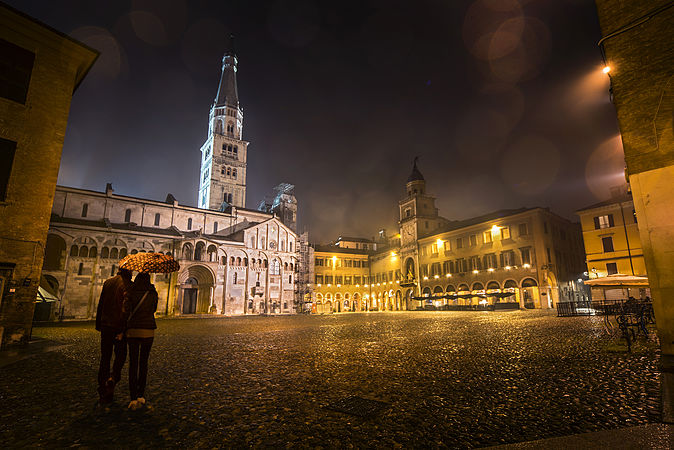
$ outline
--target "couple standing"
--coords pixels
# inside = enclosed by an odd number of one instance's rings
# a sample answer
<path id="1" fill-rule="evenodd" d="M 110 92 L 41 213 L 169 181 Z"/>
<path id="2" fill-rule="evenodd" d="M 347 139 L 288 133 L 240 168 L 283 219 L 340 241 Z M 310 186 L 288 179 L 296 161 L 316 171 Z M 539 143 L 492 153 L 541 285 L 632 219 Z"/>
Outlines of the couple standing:
<path id="1" fill-rule="evenodd" d="M 158 295 L 148 273 L 138 273 L 132 283 L 130 270 L 120 268 L 117 275 L 107 280 L 103 285 L 96 315 L 96 328 L 101 334 L 101 357 L 98 377 L 100 404 L 112 403 L 114 388 L 121 378 L 121 372 L 127 356 L 127 343 L 129 356 L 129 384 L 131 401 L 128 407 L 134 410 L 142 407 L 145 403 L 144 393 L 147 379 L 148 359 L 153 342 L 156 325 L 154 315 L 157 307 Z M 115 357 L 111 373 L 109 364 L 114 350 Z"/>

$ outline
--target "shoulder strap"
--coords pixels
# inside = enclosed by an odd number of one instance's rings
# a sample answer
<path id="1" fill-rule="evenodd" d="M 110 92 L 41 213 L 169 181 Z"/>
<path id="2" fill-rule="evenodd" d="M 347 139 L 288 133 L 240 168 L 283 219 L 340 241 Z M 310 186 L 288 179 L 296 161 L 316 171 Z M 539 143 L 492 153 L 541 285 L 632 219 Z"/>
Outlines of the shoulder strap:
<path id="1" fill-rule="evenodd" d="M 134 309 L 130 314 L 128 320 L 127 318 L 127 323 L 130 321 L 133 316 L 138 310 L 147 296 L 149 292 L 147 290 L 139 302 Z"/>

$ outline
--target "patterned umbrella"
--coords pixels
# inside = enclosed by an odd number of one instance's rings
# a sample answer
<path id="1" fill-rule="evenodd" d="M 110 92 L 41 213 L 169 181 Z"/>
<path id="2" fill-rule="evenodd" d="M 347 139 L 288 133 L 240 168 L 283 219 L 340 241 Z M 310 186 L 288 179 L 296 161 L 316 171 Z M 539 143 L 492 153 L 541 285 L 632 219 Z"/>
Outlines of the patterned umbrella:
<path id="1" fill-rule="evenodd" d="M 123 258 L 119 263 L 119 267 L 124 269 L 147 273 L 166 273 L 175 272 L 180 269 L 179 263 L 171 256 L 160 253 L 138 253 L 136 254 L 131 254 Z"/>

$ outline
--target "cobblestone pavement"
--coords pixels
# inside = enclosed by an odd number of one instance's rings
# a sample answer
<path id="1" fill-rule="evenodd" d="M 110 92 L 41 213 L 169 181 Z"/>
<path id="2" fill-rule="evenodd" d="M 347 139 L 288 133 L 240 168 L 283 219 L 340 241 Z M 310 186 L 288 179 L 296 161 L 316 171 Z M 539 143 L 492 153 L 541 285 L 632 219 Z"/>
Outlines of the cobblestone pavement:
<path id="1" fill-rule="evenodd" d="M 0 442 L 9 447 L 222 447 L 258 446 L 341 447 L 482 447 L 643 424 L 658 421 L 657 341 L 640 341 L 629 355 L 602 331 L 601 318 L 585 317 L 559 318 L 541 311 L 508 312 L 428 312 L 347 314 L 327 316 L 259 317 L 160 320 L 150 359 L 148 409 L 138 412 L 126 411 L 127 393 L 126 372 L 118 388 L 115 405 L 107 409 L 96 407 L 95 383 L 99 340 L 92 323 L 73 323 L 34 329 L 34 335 L 67 345 L 11 363 L 0 369 Z M 331 411 L 324 406 L 354 394 L 391 405 L 377 415 L 364 418 Z"/>

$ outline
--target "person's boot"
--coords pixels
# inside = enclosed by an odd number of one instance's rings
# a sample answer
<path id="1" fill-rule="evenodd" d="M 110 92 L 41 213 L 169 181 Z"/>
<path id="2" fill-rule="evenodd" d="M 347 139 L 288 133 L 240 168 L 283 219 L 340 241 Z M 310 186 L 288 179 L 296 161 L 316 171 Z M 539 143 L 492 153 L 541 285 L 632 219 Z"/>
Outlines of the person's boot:
<path id="1" fill-rule="evenodd" d="M 115 382 L 113 378 L 109 378 L 106 382 L 105 387 L 105 393 L 106 403 L 111 403 L 113 400 L 114 394 Z"/>

